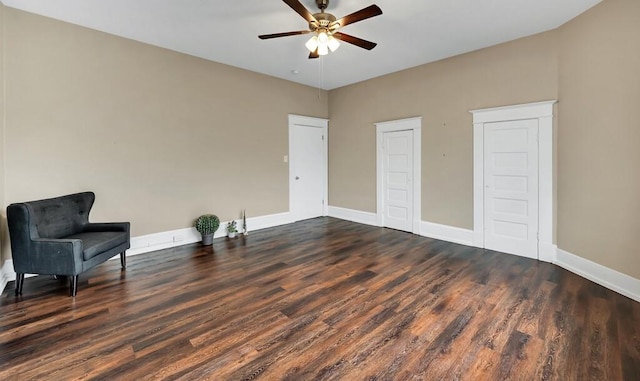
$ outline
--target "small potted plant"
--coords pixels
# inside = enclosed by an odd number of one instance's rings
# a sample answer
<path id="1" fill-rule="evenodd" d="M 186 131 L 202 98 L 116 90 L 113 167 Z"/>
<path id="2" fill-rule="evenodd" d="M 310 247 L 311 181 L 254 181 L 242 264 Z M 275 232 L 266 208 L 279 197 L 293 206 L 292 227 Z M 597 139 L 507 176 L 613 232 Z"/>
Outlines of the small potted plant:
<path id="1" fill-rule="evenodd" d="M 202 245 L 212 245 L 213 236 L 219 227 L 220 223 L 219 218 L 215 215 L 211 214 L 206 214 L 201 216 L 196 220 L 195 225 L 196 230 L 202 235 Z"/>
<path id="2" fill-rule="evenodd" d="M 227 227 L 228 238 L 235 238 L 237 234 L 237 224 L 235 220 L 228 222 Z"/>

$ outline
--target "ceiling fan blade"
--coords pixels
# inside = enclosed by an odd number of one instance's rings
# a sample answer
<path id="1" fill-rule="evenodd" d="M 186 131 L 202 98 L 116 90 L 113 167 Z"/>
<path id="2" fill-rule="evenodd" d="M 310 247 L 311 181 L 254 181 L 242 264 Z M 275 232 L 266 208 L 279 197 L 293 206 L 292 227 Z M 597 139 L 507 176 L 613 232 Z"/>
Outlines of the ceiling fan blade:
<path id="1" fill-rule="evenodd" d="M 268 39 L 282 37 L 297 35 L 307 34 L 312 32 L 309 30 L 304 30 L 300 31 L 296 31 L 280 33 L 270 34 L 257 36 L 261 39 Z"/>
<path id="2" fill-rule="evenodd" d="M 316 51 L 310 53 L 308 58 L 311 59 L 319 58 L 318 49 L 314 50 Z"/>
<path id="3" fill-rule="evenodd" d="M 310 23 L 313 22 L 317 22 L 317 21 L 314 17 L 311 12 L 310 12 L 297 0 L 282 0 L 288 5 L 295 11 L 304 18 Z"/>
<path id="4" fill-rule="evenodd" d="M 343 41 L 357 46 L 365 49 L 370 50 L 377 46 L 377 43 L 372 42 L 356 37 L 346 34 L 339 32 L 334 32 L 333 35 L 336 38 Z"/>
<path id="5" fill-rule="evenodd" d="M 343 27 L 350 24 L 370 18 L 376 16 L 380 15 L 384 12 L 376 5 L 372 5 L 362 9 L 346 16 L 342 18 L 331 23 L 331 28 Z"/>

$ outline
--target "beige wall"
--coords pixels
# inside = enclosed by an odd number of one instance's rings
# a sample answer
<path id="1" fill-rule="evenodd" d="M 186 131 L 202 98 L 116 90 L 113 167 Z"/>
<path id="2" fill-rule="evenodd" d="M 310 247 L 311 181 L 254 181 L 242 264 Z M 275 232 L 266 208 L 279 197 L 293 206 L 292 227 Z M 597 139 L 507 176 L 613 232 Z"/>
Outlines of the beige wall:
<path id="1" fill-rule="evenodd" d="M 640 264 L 636 234 L 640 231 L 640 173 L 636 168 L 640 160 L 640 56 L 640 3 L 636 0 L 605 0 L 604 2 L 556 30 L 418 67 L 331 91 L 329 95 L 330 125 L 330 205 L 371 212 L 376 210 L 375 149 L 375 122 L 423 115 L 422 162 L 422 220 L 469 229 L 473 228 L 472 118 L 468 111 L 472 109 L 554 99 L 559 99 L 554 130 L 556 141 L 554 162 L 557 194 L 557 242 L 560 248 L 636 278 L 640 279 Z"/>
<path id="2" fill-rule="evenodd" d="M 640 75 L 640 3 L 636 0 L 607 0 L 558 29 L 342 88 L 318 95 L 317 90 L 1 7 L 4 29 L 0 78 L 6 77 L 6 118 L 3 163 L 3 204 L 92 188 L 98 195 L 93 220 L 131 219 L 135 236 L 189 226 L 193 218 L 205 211 L 215 212 L 223 219 L 234 218 L 242 207 L 255 216 L 288 210 L 287 166 L 281 160 L 287 149 L 287 112 L 330 118 L 330 205 L 375 212 L 375 122 L 423 115 L 422 220 L 469 229 L 473 221 L 471 109 L 559 98 L 556 133 L 557 201 L 557 241 L 560 248 L 640 279 L 640 264 L 635 236 L 640 229 L 640 176 L 635 168 L 640 158 Z"/>
<path id="3" fill-rule="evenodd" d="M 557 72 L 556 31 L 541 34 L 388 75 L 331 91 L 328 95 L 331 125 L 329 137 L 330 179 L 330 205 L 371 212 L 376 211 L 375 127 L 372 123 L 422 115 L 422 220 L 469 229 L 473 229 L 473 158 L 472 109 L 553 99 L 557 98 Z"/>
<path id="4" fill-rule="evenodd" d="M 0 2 L 0 205 L 4 206 L 4 170 L 5 166 L 4 143 L 4 130 L 5 113 L 4 90 L 4 80 L 5 76 L 4 65 L 4 48 L 5 44 L 4 35 L 4 13 L 5 9 L 4 5 Z M 0 272 L 4 263 L 3 258 L 3 247 L 5 242 L 8 242 L 8 238 L 6 228 L 6 213 L 5 208 L 0 207 Z"/>
<path id="5" fill-rule="evenodd" d="M 640 279 L 640 248 L 638 237 L 640 230 L 640 134 L 640 0 L 605 0 L 604 2 L 560 28 L 560 41 L 558 159 L 558 243 L 560 248 Z"/>
<path id="6" fill-rule="evenodd" d="M 191 226 L 197 216 L 206 212 L 216 213 L 222 220 L 237 218 L 244 207 L 250 217 L 288 211 L 288 165 L 282 161 L 288 150 L 288 113 L 328 117 L 327 93 L 316 89 L 173 52 L 5 7 L 6 71 L 6 193 L 5 204 L 92 189 L 98 196 L 91 216 L 94 221 L 130 220 L 132 224 L 132 235 L 136 236 Z"/>

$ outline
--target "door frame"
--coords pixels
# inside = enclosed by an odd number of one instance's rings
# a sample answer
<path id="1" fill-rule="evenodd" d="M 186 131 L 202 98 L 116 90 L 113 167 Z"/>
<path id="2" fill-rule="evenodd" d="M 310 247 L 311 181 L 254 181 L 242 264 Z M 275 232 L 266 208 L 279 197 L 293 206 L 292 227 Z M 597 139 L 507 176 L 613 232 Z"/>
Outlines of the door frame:
<path id="1" fill-rule="evenodd" d="M 553 242 L 555 233 L 554 212 L 553 123 L 553 108 L 556 100 L 473 110 L 469 111 L 473 114 L 473 126 L 474 166 L 473 170 L 474 220 L 474 246 L 484 248 L 484 123 L 533 119 L 538 120 L 538 229 L 538 259 L 547 262 L 553 262 L 556 250 Z"/>
<path id="2" fill-rule="evenodd" d="M 413 216 L 412 227 L 412 233 L 416 234 L 420 234 L 421 210 L 421 140 L 422 142 L 421 133 L 422 117 L 414 117 L 404 119 L 375 123 L 376 129 L 376 179 L 377 197 L 376 220 L 378 226 L 384 227 L 384 170 L 383 149 L 384 133 L 389 132 L 394 132 L 411 130 L 413 133 L 413 204 L 412 212 Z"/>
<path id="3" fill-rule="evenodd" d="M 292 133 L 294 126 L 300 126 L 316 128 L 321 128 L 323 132 L 323 149 L 322 178 L 324 184 L 323 189 L 323 216 L 328 216 L 328 128 L 329 120 L 327 119 L 297 115 L 293 114 L 288 114 L 288 151 L 289 173 L 288 177 L 289 181 L 289 212 L 292 223 L 298 220 L 293 210 L 294 202 L 294 173 L 293 169 L 296 158 L 292 148 Z"/>

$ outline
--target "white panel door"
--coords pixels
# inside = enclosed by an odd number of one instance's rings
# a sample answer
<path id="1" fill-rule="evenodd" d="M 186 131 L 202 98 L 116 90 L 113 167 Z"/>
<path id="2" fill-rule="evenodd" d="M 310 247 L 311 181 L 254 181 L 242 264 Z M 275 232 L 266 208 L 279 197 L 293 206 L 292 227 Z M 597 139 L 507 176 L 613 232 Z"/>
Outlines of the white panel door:
<path id="1" fill-rule="evenodd" d="M 292 199 L 291 212 L 294 220 L 302 220 L 322 216 L 324 212 L 325 172 L 324 143 L 323 128 L 298 125 L 292 125 L 290 131 L 291 178 L 293 195 Z"/>
<path id="2" fill-rule="evenodd" d="M 484 123 L 484 210 L 485 248 L 537 259 L 538 253 L 538 119 Z"/>
<path id="3" fill-rule="evenodd" d="M 413 169 L 413 131 L 384 132 L 383 136 L 383 181 L 384 203 L 384 226 L 405 231 L 412 232 L 413 216 L 413 198 L 414 200 L 412 179 Z"/>

